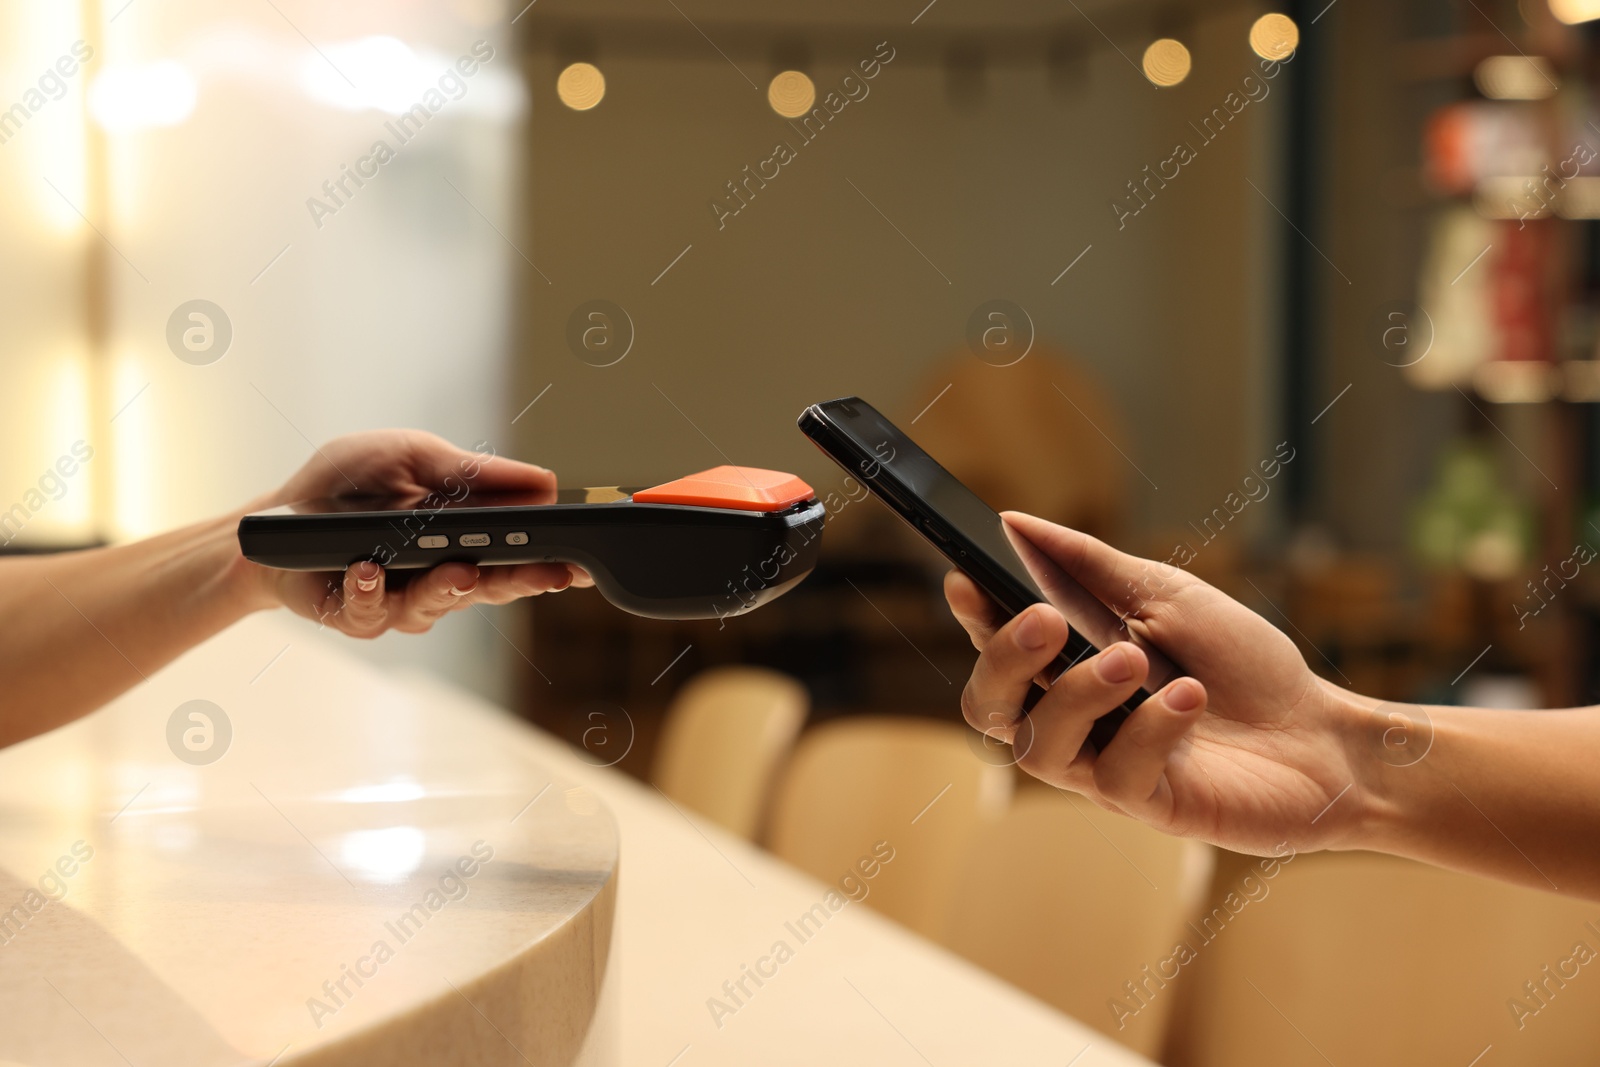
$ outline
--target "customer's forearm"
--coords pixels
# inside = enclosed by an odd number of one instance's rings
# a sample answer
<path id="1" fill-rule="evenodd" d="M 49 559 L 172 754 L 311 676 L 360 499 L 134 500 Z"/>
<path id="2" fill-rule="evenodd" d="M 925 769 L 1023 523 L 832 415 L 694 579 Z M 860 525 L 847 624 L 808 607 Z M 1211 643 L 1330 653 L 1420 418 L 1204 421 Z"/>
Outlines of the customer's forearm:
<path id="1" fill-rule="evenodd" d="M 253 566 L 240 557 L 235 532 L 238 516 L 233 514 L 132 544 L 58 555 L 0 560 L 0 616 L 8 633 L 0 645 L 0 746 L 49 730 L 97 708 L 175 658 L 186 649 L 271 602 Z"/>
<path id="2" fill-rule="evenodd" d="M 1554 711 L 1506 711 L 1475 708 L 1366 704 L 1368 753 L 1360 786 L 1366 815 L 1357 845 L 1562 893 L 1600 900 L 1600 732 L 1600 708 L 1585 708 Z"/>

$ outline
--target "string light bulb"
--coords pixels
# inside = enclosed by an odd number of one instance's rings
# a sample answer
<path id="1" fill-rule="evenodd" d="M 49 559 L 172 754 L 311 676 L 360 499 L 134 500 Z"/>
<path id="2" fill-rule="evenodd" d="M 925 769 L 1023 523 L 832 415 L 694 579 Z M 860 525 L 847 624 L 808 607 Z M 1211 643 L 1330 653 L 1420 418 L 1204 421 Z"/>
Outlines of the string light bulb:
<path id="1" fill-rule="evenodd" d="M 1600 18 L 1600 0 L 1549 0 L 1549 7 L 1553 15 L 1562 22 L 1571 25 L 1590 21 Z"/>
<path id="2" fill-rule="evenodd" d="M 767 96 L 769 104 L 776 113 L 786 118 L 796 118 L 809 112 L 815 103 L 815 88 L 811 79 L 804 73 L 794 70 L 786 70 L 774 76 L 769 85 Z"/>
<path id="3" fill-rule="evenodd" d="M 1151 43 L 1145 50 L 1142 60 L 1143 74 L 1156 86 L 1165 88 L 1178 85 L 1186 79 L 1191 70 L 1192 63 L 1189 51 L 1181 42 L 1173 38 L 1161 38 Z"/>
<path id="4" fill-rule="evenodd" d="M 1249 33 L 1250 48 L 1261 58 L 1271 61 L 1282 61 L 1288 59 L 1295 51 L 1299 42 L 1299 29 L 1291 17 L 1279 13 L 1268 13 L 1256 20 Z"/>
<path id="5" fill-rule="evenodd" d="M 606 87 L 604 76 L 598 68 L 588 62 L 576 62 L 563 69 L 557 80 L 557 93 L 562 102 L 571 109 L 578 111 L 587 111 L 597 106 L 604 98 Z"/>

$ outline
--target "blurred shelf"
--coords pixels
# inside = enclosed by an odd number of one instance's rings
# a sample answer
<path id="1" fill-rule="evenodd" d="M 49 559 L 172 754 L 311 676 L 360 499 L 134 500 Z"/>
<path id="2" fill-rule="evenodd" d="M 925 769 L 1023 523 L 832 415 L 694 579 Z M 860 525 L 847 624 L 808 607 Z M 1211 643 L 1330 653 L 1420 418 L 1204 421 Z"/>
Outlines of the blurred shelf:
<path id="1" fill-rule="evenodd" d="M 1523 404 L 1548 402 L 1563 397 L 1564 374 L 1559 366 L 1541 361 L 1492 361 L 1477 366 L 1473 378 L 1473 388 L 1483 399 L 1496 404 Z"/>
<path id="2" fill-rule="evenodd" d="M 1503 35 L 1486 29 L 1480 33 L 1465 33 L 1407 41 L 1396 48 L 1394 54 L 1397 80 L 1410 83 L 1424 83 L 1451 80 L 1470 77 L 1478 63 L 1491 56 L 1504 54 L 1513 47 Z"/>
<path id="3" fill-rule="evenodd" d="M 1486 402 L 1499 405 L 1559 402 L 1578 404 L 1600 403 L 1600 360 L 1571 360 L 1560 364 L 1537 361 L 1492 361 L 1481 365 L 1475 370 L 1471 386 L 1474 392 Z"/>
<path id="4" fill-rule="evenodd" d="M 1561 399 L 1577 403 L 1591 403 L 1600 402 L 1600 361 L 1594 360 L 1568 361 L 1563 366 L 1564 379 Z"/>

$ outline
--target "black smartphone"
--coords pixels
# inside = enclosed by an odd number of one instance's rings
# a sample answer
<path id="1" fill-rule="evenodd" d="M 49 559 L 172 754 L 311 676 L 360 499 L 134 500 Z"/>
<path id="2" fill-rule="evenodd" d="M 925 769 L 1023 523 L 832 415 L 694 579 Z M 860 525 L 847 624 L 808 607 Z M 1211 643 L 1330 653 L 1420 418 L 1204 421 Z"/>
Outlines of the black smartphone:
<path id="1" fill-rule="evenodd" d="M 1012 546 L 999 514 L 868 403 L 854 396 L 811 405 L 799 416 L 798 427 L 833 460 L 858 479 L 985 592 L 1007 615 L 1014 616 L 1035 603 L 1050 603 Z M 1056 662 L 1053 677 L 1099 650 L 1081 631 L 1110 635 L 1122 627 L 1120 619 L 1079 585 L 1080 594 L 1072 604 L 1056 604 L 1070 624 L 1070 637 Z M 1120 706 L 1097 720 L 1088 736 L 1098 752 L 1104 749 L 1128 715 L 1150 695 L 1142 688 Z M 1151 679 L 1163 683 L 1178 673 L 1166 659 L 1151 654 Z M 1063 573 L 1053 576 L 1053 583 L 1077 585 Z M 1025 708 L 1043 693 L 1036 688 Z"/>

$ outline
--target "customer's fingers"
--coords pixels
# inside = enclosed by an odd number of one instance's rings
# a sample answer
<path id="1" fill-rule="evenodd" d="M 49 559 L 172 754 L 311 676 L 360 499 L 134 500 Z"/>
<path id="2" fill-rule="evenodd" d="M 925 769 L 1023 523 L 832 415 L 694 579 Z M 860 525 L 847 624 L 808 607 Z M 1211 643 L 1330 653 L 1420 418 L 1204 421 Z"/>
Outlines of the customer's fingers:
<path id="1" fill-rule="evenodd" d="M 1159 820 L 1171 814 L 1172 795 L 1165 772 L 1172 753 L 1200 717 L 1207 703 L 1203 684 L 1187 676 L 1173 681 L 1143 702 L 1122 725 L 1112 741 L 1094 762 L 1093 783 L 1101 795 L 1132 816 Z"/>
<path id="2" fill-rule="evenodd" d="M 1140 649 L 1128 642 L 1116 643 L 1070 669 L 1058 678 L 1028 714 L 1033 734 L 1026 751 L 1018 750 L 1018 766 L 1031 775 L 1053 784 L 1077 788 L 1084 784 L 1077 775 L 1075 766 L 1094 721 L 1129 698 L 1143 682 L 1148 670 L 1148 660 Z"/>
<path id="3" fill-rule="evenodd" d="M 1181 602 L 1196 593 L 1196 579 L 1174 565 L 1125 554 L 1081 532 L 1020 513 L 1006 512 L 1003 517 L 1006 535 L 1047 598 L 1092 645 L 1102 648 L 1126 639 L 1140 645 L 1150 659 L 1151 685 L 1162 685 L 1182 673 L 1157 645 L 1157 631 L 1164 621 L 1168 639 L 1189 637 L 1181 621 L 1186 612 Z"/>
<path id="4" fill-rule="evenodd" d="M 465 563 L 444 563 L 415 578 L 391 597 L 391 616 L 393 628 L 410 633 L 424 632 L 446 613 L 465 607 L 470 602 L 467 598 L 475 591 L 479 582 L 478 567 Z"/>
<path id="5" fill-rule="evenodd" d="M 1194 583 L 1193 577 L 1177 566 L 1130 555 L 1082 532 L 1019 512 L 1006 512 L 1002 515 L 1005 529 L 1049 599 L 1077 619 L 1081 613 L 1102 615 L 1092 628 L 1080 620 L 1086 636 L 1095 643 L 1110 644 L 1114 634 L 1124 634 L 1123 616 L 1137 615 L 1152 603 L 1165 600 Z M 1105 629 L 1104 633 L 1094 632 L 1097 627 Z"/>
<path id="6" fill-rule="evenodd" d="M 326 621 L 350 636 L 365 637 L 375 636 L 384 629 L 388 611 L 385 573 L 382 568 L 372 561 L 360 561 L 345 569 L 337 602 Z"/>
<path id="7" fill-rule="evenodd" d="M 987 642 L 1005 621 L 1004 614 L 987 594 L 982 591 L 970 578 L 958 570 L 953 569 L 946 574 L 944 584 L 946 598 L 957 621 L 967 630 L 974 646 L 981 651 Z"/>
<path id="8" fill-rule="evenodd" d="M 1048 605 L 1033 605 L 998 630 L 985 646 L 963 692 L 961 706 L 967 722 L 990 737 L 1010 744 L 1015 732 L 1015 724 L 1033 679 L 1055 656 L 1066 642 L 1069 630 L 1061 615 Z"/>

